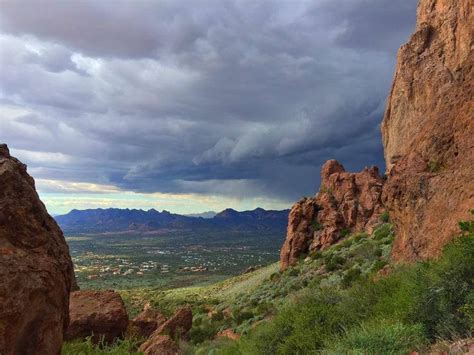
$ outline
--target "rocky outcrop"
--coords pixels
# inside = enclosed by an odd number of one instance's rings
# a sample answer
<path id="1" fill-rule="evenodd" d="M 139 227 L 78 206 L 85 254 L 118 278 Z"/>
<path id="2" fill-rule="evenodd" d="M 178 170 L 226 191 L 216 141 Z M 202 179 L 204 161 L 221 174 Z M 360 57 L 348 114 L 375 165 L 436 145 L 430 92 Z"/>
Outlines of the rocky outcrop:
<path id="1" fill-rule="evenodd" d="M 90 336 L 93 336 L 92 340 L 96 343 L 102 340 L 107 343 L 111 343 L 122 336 L 127 328 L 128 322 L 128 317 L 125 306 L 122 299 L 119 294 L 111 290 L 105 291 L 84 290 L 71 293 L 70 302 L 70 323 L 66 335 L 66 340 L 79 339 L 83 339 Z"/>
<path id="2" fill-rule="evenodd" d="M 145 343 L 140 347 L 140 351 L 147 355 L 175 355 L 181 353 L 179 348 L 176 342 L 168 335 L 163 335 L 157 334 L 151 338 Z"/>
<path id="3" fill-rule="evenodd" d="M 474 79 L 473 75 L 474 55 L 474 20 L 472 0 L 421 0 L 419 4 L 416 30 L 407 44 L 400 48 L 395 76 L 382 125 L 383 142 L 388 176 L 383 195 L 383 201 L 395 226 L 396 237 L 392 255 L 395 260 L 412 261 L 437 256 L 444 245 L 458 233 L 457 222 L 468 217 L 468 210 L 474 208 Z"/>
<path id="4" fill-rule="evenodd" d="M 315 198 L 305 198 L 294 205 L 290 212 L 286 239 L 280 253 L 280 264 L 282 270 L 295 263 L 300 256 L 312 251 L 323 249 L 335 243 L 348 233 L 366 231 L 371 233 L 373 228 L 379 221 L 380 216 L 383 211 L 381 200 L 382 191 L 384 180 L 379 174 L 377 167 L 365 168 L 361 173 L 352 173 L 346 172 L 343 166 L 335 160 L 330 160 L 323 165 L 321 172 L 321 187 Z"/>
<path id="5" fill-rule="evenodd" d="M 305 198 L 295 204 L 292 208 L 289 215 L 288 222 L 287 235 L 280 253 L 280 268 L 283 270 L 297 262 L 298 258 L 308 252 L 315 232 L 317 228 L 313 228 L 313 221 L 318 221 L 316 220 L 318 208 L 315 198 Z"/>
<path id="6" fill-rule="evenodd" d="M 76 286 L 73 267 L 66 242 L 60 229 L 48 212 L 36 193 L 34 180 L 27 172 L 26 166 L 15 158 L 11 157 L 7 146 L 1 143 L 0 148 L 0 353 L 4 355 L 13 354 L 59 354 L 63 340 L 63 334 L 68 324 L 69 291 Z"/>
<path id="7" fill-rule="evenodd" d="M 162 314 L 152 309 L 148 303 L 144 308 L 142 312 L 129 323 L 129 333 L 135 336 L 147 338 L 160 326 L 165 323 L 166 319 Z"/>
<path id="8" fill-rule="evenodd" d="M 146 355 L 177 354 L 180 349 L 173 339 L 186 339 L 189 332 L 192 326 L 192 310 L 188 307 L 184 307 L 176 311 L 174 315 L 160 326 L 150 337 L 146 342 L 142 344 L 139 350 Z"/>
<path id="9" fill-rule="evenodd" d="M 216 337 L 219 338 L 227 338 L 235 341 L 239 340 L 241 336 L 233 331 L 233 329 L 229 328 L 227 328 L 217 333 Z"/>
<path id="10" fill-rule="evenodd" d="M 178 337 L 181 338 L 185 338 L 190 330 L 192 326 L 192 321 L 193 317 L 191 308 L 187 307 L 179 308 L 174 315 L 160 326 L 156 331 L 157 334 L 167 334 L 174 338 Z"/>

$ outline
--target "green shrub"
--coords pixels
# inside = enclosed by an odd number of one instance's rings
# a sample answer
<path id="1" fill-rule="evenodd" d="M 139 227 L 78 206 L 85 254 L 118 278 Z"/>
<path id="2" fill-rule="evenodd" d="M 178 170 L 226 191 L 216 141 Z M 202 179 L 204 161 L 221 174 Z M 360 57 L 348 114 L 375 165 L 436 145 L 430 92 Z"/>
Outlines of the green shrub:
<path id="1" fill-rule="evenodd" d="M 380 216 L 380 221 L 384 223 L 388 223 L 390 219 L 389 220 L 389 215 L 388 211 L 384 211 Z"/>
<path id="2" fill-rule="evenodd" d="M 333 254 L 330 254 L 325 257 L 325 262 L 326 270 L 330 272 L 338 269 L 345 263 L 345 259 L 341 256 Z"/>
<path id="3" fill-rule="evenodd" d="M 373 239 L 376 240 L 380 240 L 391 237 L 391 236 L 393 232 L 393 228 L 391 224 L 390 224 L 387 223 L 380 226 L 376 229 L 375 230 L 373 234 Z"/>
<path id="4" fill-rule="evenodd" d="M 322 257 L 322 253 L 318 251 L 314 251 L 310 254 L 310 258 L 314 260 L 320 259 Z"/>
<path id="5" fill-rule="evenodd" d="M 307 354 L 313 352 L 322 347 L 325 339 L 332 333 L 339 333 L 341 329 L 337 320 L 343 317 L 336 310 L 336 306 L 339 295 L 330 290 L 313 295 L 309 294 L 304 295 L 294 304 L 289 305 L 283 308 L 273 322 L 269 322 L 261 324 L 247 337 L 242 339 L 239 347 L 242 354 Z"/>
<path id="6" fill-rule="evenodd" d="M 351 268 L 353 269 L 349 269 L 344 275 L 342 281 L 342 286 L 346 288 L 350 286 L 353 282 L 359 278 L 361 274 L 361 270 L 358 268 Z"/>
<path id="7" fill-rule="evenodd" d="M 319 221 L 314 220 L 311 225 L 313 231 L 318 231 L 323 229 L 324 227 L 323 225 L 318 222 Z"/>
<path id="8" fill-rule="evenodd" d="M 383 260 L 376 260 L 373 264 L 370 271 L 372 272 L 376 272 L 382 269 L 384 266 L 388 264 L 387 261 Z"/>
<path id="9" fill-rule="evenodd" d="M 355 234 L 355 235 L 353 239 L 354 242 L 358 242 L 365 238 L 369 237 L 368 236 L 366 233 L 359 233 Z"/>
<path id="10" fill-rule="evenodd" d="M 435 173 L 441 171 L 442 167 L 441 163 L 435 160 L 430 160 L 427 165 L 429 173 L 430 172 Z"/>
<path id="11" fill-rule="evenodd" d="M 329 341 L 323 354 L 362 354 L 366 355 L 393 354 L 408 354 L 415 350 L 420 350 L 426 345 L 427 341 L 423 332 L 423 326 L 418 324 L 413 325 L 409 325 L 398 322 L 391 323 L 387 321 L 378 321 L 370 323 L 365 323 L 360 326 L 352 328 L 341 337 L 335 340 Z"/>
<path id="12" fill-rule="evenodd" d="M 338 245 L 342 248 L 348 248 L 355 242 L 355 238 L 349 238 L 344 240 Z"/>
<path id="13" fill-rule="evenodd" d="M 108 345 L 102 344 L 97 346 L 93 344 L 90 337 L 85 340 L 80 340 L 69 342 L 64 342 L 61 353 L 63 355 L 117 355 L 142 354 L 137 352 L 139 341 L 132 339 L 119 340 L 112 344 Z"/>
<path id="14" fill-rule="evenodd" d="M 350 234 L 350 230 L 347 228 L 343 228 L 340 232 L 340 237 L 343 238 L 349 235 Z"/>
<path id="15" fill-rule="evenodd" d="M 202 343 L 203 341 L 213 339 L 218 331 L 218 327 L 216 322 L 212 322 L 208 320 L 204 320 L 197 325 L 194 324 L 189 333 L 190 341 L 195 344 Z"/>
<path id="16" fill-rule="evenodd" d="M 233 318 L 235 322 L 240 323 L 246 320 L 253 318 L 254 316 L 253 312 L 249 309 L 244 309 L 246 308 L 242 309 L 235 309 L 232 313 L 232 318 Z"/>
<path id="17" fill-rule="evenodd" d="M 474 221 L 472 220 L 470 221 L 463 221 L 459 222 L 459 226 L 462 232 L 464 233 L 473 234 L 474 232 Z M 470 215 L 474 216 L 474 209 L 470 210 Z"/>
<path id="18" fill-rule="evenodd" d="M 290 268 L 287 274 L 289 275 L 287 276 L 291 276 L 294 277 L 299 275 L 299 273 L 300 273 L 298 268 L 294 267 Z"/>
<path id="19" fill-rule="evenodd" d="M 381 254 L 381 252 L 377 245 L 373 243 L 367 242 L 369 243 L 365 243 L 358 245 L 350 251 L 350 255 L 360 262 L 376 257 L 379 257 Z"/>
<path id="20" fill-rule="evenodd" d="M 276 272 L 270 275 L 270 280 L 273 282 L 279 281 L 281 278 L 281 274 L 278 272 Z"/>
<path id="21" fill-rule="evenodd" d="M 472 318 L 462 310 L 472 301 L 472 294 L 474 286 L 474 236 L 461 236 L 446 247 L 442 257 L 438 262 L 425 263 L 420 268 L 420 272 L 425 275 L 418 293 L 416 295 L 411 317 L 424 325 L 430 339 L 440 338 L 447 339 L 467 336 L 472 324 Z"/>

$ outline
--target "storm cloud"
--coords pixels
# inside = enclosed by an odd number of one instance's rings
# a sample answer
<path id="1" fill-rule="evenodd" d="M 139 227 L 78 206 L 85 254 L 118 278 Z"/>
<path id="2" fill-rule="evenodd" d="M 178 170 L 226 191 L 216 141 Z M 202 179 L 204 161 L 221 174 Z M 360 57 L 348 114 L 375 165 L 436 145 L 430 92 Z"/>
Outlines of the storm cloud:
<path id="1" fill-rule="evenodd" d="M 52 1 L 7 0 L 0 3 L 0 141 L 8 143 L 14 153 L 28 164 L 31 172 L 38 180 L 98 184 L 125 192 L 217 195 L 245 198 L 258 196 L 289 203 L 304 195 L 314 195 L 319 183 L 319 170 L 325 159 L 339 159 L 351 171 L 370 165 L 384 166 L 379 128 L 399 46 L 406 41 L 415 24 L 416 0 L 222 1 Z"/>

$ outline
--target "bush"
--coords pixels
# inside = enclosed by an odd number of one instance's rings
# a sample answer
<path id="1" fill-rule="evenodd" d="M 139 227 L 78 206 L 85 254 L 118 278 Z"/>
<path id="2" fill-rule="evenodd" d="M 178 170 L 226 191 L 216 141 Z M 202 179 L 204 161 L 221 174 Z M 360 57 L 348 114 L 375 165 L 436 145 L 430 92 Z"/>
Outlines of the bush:
<path id="1" fill-rule="evenodd" d="M 322 253 L 318 251 L 314 251 L 310 254 L 310 258 L 314 260 L 320 259 L 322 257 Z"/>
<path id="2" fill-rule="evenodd" d="M 311 226 L 313 231 L 317 231 L 322 230 L 324 226 L 315 220 L 315 221 L 312 222 Z"/>
<path id="3" fill-rule="evenodd" d="M 403 324 L 399 322 L 391 323 L 387 321 L 378 321 L 371 323 L 366 323 L 351 329 L 342 336 L 334 341 L 329 341 L 323 354 L 363 354 L 367 355 L 390 354 L 408 354 L 415 350 L 420 350 L 427 342 L 423 332 L 423 326 L 418 324 L 412 325 Z"/>
<path id="4" fill-rule="evenodd" d="M 85 340 L 80 340 L 69 342 L 64 343 L 62 348 L 61 355 L 116 355 L 142 354 L 137 352 L 139 341 L 132 339 L 119 340 L 113 344 L 108 345 L 102 344 L 99 346 L 94 345 L 91 340 L 91 336 Z"/>
<path id="5" fill-rule="evenodd" d="M 298 268 L 294 267 L 292 267 L 288 272 L 288 276 L 290 276 L 294 277 L 299 275 L 299 271 Z"/>
<path id="6" fill-rule="evenodd" d="M 232 318 L 236 321 L 234 322 L 240 323 L 246 320 L 250 319 L 254 317 L 254 315 L 252 311 L 248 309 L 237 309 L 232 312 Z"/>
<path id="7" fill-rule="evenodd" d="M 424 325 L 430 339 L 440 338 L 447 339 L 467 336 L 472 324 L 472 318 L 465 309 L 469 309 L 469 302 L 472 302 L 472 296 L 474 285 L 474 239 L 473 235 L 460 237 L 445 248 L 443 256 L 438 262 L 425 263 L 420 268 L 420 272 L 424 274 L 423 286 L 416 295 L 411 317 Z"/>
<path id="8" fill-rule="evenodd" d="M 387 238 L 391 236 L 393 232 L 393 229 L 391 224 L 383 224 L 374 231 L 373 235 L 373 239 L 376 240 L 381 240 Z M 391 237 L 390 240 L 391 242 Z"/>
<path id="9" fill-rule="evenodd" d="M 193 325 L 190 331 L 189 335 L 192 343 L 197 344 L 207 340 L 213 339 L 218 331 L 217 323 L 213 323 L 208 320 L 204 320 L 198 325 Z"/>
<path id="10" fill-rule="evenodd" d="M 384 223 L 388 223 L 389 221 L 389 213 L 386 211 L 384 211 L 380 216 L 380 221 Z"/>
<path id="11" fill-rule="evenodd" d="M 270 279 L 272 282 L 276 282 L 280 280 L 281 278 L 281 274 L 279 272 L 275 272 L 270 275 Z"/>
<path id="12" fill-rule="evenodd" d="M 474 221 L 470 220 L 472 221 L 463 221 L 459 222 L 459 226 L 462 232 L 464 233 L 473 234 L 474 232 Z M 474 209 L 469 211 L 472 216 L 474 216 Z"/>
<path id="13" fill-rule="evenodd" d="M 370 271 L 372 272 L 376 272 L 380 270 L 386 265 L 389 264 L 384 260 L 376 260 L 373 264 Z"/>
<path id="14" fill-rule="evenodd" d="M 332 254 L 330 254 L 325 257 L 325 261 L 326 269 L 329 272 L 339 269 L 345 262 L 344 258 L 338 255 Z"/>
<path id="15" fill-rule="evenodd" d="M 358 242 L 365 238 L 366 238 L 369 236 L 365 233 L 359 233 L 355 235 L 353 239 L 355 241 L 353 242 Z"/>
<path id="16" fill-rule="evenodd" d="M 359 278 L 361 274 L 361 270 L 358 268 L 352 268 L 346 272 L 342 280 L 342 286 L 345 288 L 349 287 L 353 282 Z"/>
<path id="17" fill-rule="evenodd" d="M 340 237 L 343 238 L 349 235 L 350 234 L 350 230 L 346 228 L 343 228 L 340 232 Z"/>

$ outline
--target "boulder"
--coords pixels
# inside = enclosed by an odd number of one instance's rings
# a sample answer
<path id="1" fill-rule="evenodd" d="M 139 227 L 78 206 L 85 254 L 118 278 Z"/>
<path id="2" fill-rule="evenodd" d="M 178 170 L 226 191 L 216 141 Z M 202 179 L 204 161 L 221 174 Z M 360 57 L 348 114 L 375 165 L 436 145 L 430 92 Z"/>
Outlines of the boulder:
<path id="1" fill-rule="evenodd" d="M 471 0 L 420 0 L 418 7 L 416 28 L 408 43 L 402 46 L 399 51 L 395 76 L 381 127 L 388 178 L 384 188 L 383 201 L 393 223 L 396 235 L 392 256 L 397 261 L 414 261 L 438 256 L 444 245 L 459 233 L 457 221 L 469 218 L 469 210 L 474 207 L 474 99 L 474 52 L 474 13 Z"/>
<path id="2" fill-rule="evenodd" d="M 379 224 L 380 216 L 384 210 L 381 199 L 384 180 L 380 175 L 377 167 L 367 168 L 358 173 L 346 172 L 342 164 L 334 160 L 330 160 L 323 165 L 321 172 L 321 183 L 320 190 L 314 198 L 306 198 L 296 203 L 292 208 L 290 212 L 286 239 L 280 253 L 280 263 L 282 271 L 297 262 L 298 258 L 306 253 L 327 248 L 337 242 L 347 234 L 355 232 L 366 232 L 371 233 L 375 225 Z"/>
<path id="3" fill-rule="evenodd" d="M 188 307 L 184 307 L 176 311 L 176 312 L 172 317 L 165 322 L 155 331 L 152 334 L 146 342 L 142 344 L 139 350 L 143 352 L 147 355 L 176 354 L 179 348 L 177 344 L 172 339 L 185 339 L 192 326 L 192 310 Z"/>
<path id="4" fill-rule="evenodd" d="M 70 323 L 66 335 L 66 340 L 83 339 L 92 335 L 93 342 L 97 343 L 103 339 L 105 343 L 111 343 L 122 336 L 126 330 L 128 323 L 128 317 L 126 309 L 121 296 L 117 293 L 111 290 L 104 291 L 86 290 L 71 293 L 70 302 Z"/>
<path id="5" fill-rule="evenodd" d="M 190 330 L 192 326 L 192 321 L 193 317 L 191 308 L 187 307 L 179 308 L 174 315 L 160 326 L 155 332 L 158 334 L 167 334 L 174 338 L 178 337 L 181 338 L 185 338 Z"/>
<path id="6" fill-rule="evenodd" d="M 181 353 L 177 344 L 169 335 L 164 335 L 156 334 L 140 347 L 139 351 L 143 352 L 146 355 L 175 355 Z"/>
<path id="7" fill-rule="evenodd" d="M 76 287 L 72 261 L 62 232 L 39 198 L 35 188 L 35 183 L 32 177 L 28 175 L 26 166 L 10 155 L 8 147 L 4 144 L 0 144 L 0 351 L 1 355 L 18 354 L 60 354 L 64 333 L 68 324 L 69 292 Z"/>
<path id="8" fill-rule="evenodd" d="M 166 321 L 166 318 L 160 313 L 152 309 L 148 303 L 144 308 L 142 312 L 129 323 L 129 333 L 137 336 L 147 338 L 161 325 Z"/>

